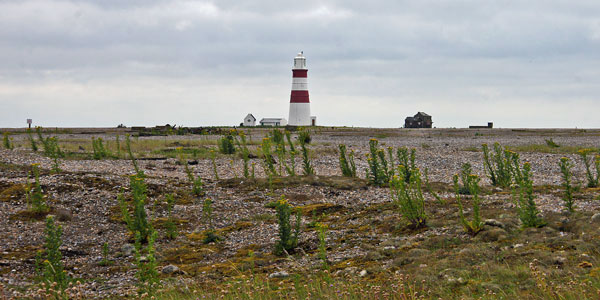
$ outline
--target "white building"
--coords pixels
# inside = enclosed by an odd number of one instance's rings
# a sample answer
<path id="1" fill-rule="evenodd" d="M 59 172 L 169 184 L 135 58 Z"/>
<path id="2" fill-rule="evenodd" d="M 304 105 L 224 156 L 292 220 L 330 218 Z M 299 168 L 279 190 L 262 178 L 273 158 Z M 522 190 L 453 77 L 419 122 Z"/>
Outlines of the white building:
<path id="1" fill-rule="evenodd" d="M 256 126 L 256 118 L 250 113 L 244 118 L 243 125 L 243 126 L 247 126 L 245 127 L 252 126 Z"/>
<path id="2" fill-rule="evenodd" d="M 309 126 L 313 124 L 310 114 L 310 104 L 308 87 L 306 58 L 303 56 L 303 52 L 300 52 L 294 59 L 294 64 L 292 70 L 293 75 L 292 82 L 292 87 L 290 99 L 289 116 L 289 124 L 293 126 Z"/>
<path id="3" fill-rule="evenodd" d="M 264 118 L 260 120 L 260 125 L 265 126 L 285 126 L 288 124 L 286 119 L 284 118 Z"/>

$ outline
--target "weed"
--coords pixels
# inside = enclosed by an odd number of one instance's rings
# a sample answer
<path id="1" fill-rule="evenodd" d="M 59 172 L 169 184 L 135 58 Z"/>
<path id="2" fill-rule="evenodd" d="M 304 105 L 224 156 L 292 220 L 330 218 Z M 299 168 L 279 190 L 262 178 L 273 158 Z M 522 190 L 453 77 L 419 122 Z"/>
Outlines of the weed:
<path id="1" fill-rule="evenodd" d="M 203 207 L 202 212 L 206 228 L 206 235 L 204 239 L 203 238 L 203 243 L 206 244 L 213 242 L 217 242 L 221 239 L 216 233 L 213 226 L 213 210 L 212 206 L 213 202 L 211 199 L 207 198 L 203 203 Z"/>
<path id="2" fill-rule="evenodd" d="M 196 178 L 194 175 L 188 164 L 183 158 L 182 148 L 178 147 L 177 149 L 180 153 L 179 159 L 180 163 L 184 165 L 185 171 L 189 181 L 192 185 L 192 192 L 195 196 L 200 197 L 204 195 L 203 183 L 201 177 L 198 175 Z"/>
<path id="3" fill-rule="evenodd" d="M 427 190 L 437 201 L 439 203 L 443 205 L 447 204 L 446 203 L 446 201 L 439 196 L 433 189 L 430 183 L 428 175 L 428 170 L 427 168 L 424 170 L 425 186 Z"/>
<path id="4" fill-rule="evenodd" d="M 318 255 L 322 262 L 322 266 L 324 270 L 328 268 L 327 255 L 326 240 L 326 236 L 327 226 L 321 223 L 316 223 L 316 227 L 318 231 L 319 244 L 318 249 Z"/>
<path id="5" fill-rule="evenodd" d="M 291 134 L 290 132 L 286 130 L 285 133 L 286 138 L 289 145 L 291 151 L 295 151 L 294 145 L 291 139 Z"/>
<path id="6" fill-rule="evenodd" d="M 553 148 L 558 148 L 561 146 L 555 142 L 554 142 L 552 138 L 548 139 L 545 139 L 546 145 Z"/>
<path id="7" fill-rule="evenodd" d="M 599 186 L 600 166 L 600 155 L 595 155 L 594 158 L 587 156 L 595 150 L 591 149 L 582 149 L 578 151 L 578 153 L 583 161 L 586 171 L 587 187 L 592 188 Z M 592 162 L 595 167 L 595 174 L 591 171 L 592 166 Z"/>
<path id="8" fill-rule="evenodd" d="M 50 211 L 46 201 L 46 197 L 43 194 L 39 178 L 39 167 L 38 169 L 39 164 L 32 164 L 32 173 L 34 180 L 33 189 L 29 189 L 29 182 L 27 182 L 26 187 L 27 191 L 26 192 L 27 198 L 31 198 L 31 207 L 32 211 L 36 213 L 40 213 Z"/>
<path id="9" fill-rule="evenodd" d="M 302 152 L 303 166 L 303 175 L 306 176 L 313 175 L 315 174 L 314 169 L 311 164 L 309 157 L 309 151 L 306 145 L 308 144 L 305 139 L 300 139 L 300 144 Z"/>
<path id="10" fill-rule="evenodd" d="M 239 140 L 236 140 L 237 142 L 238 149 L 241 154 L 243 162 L 243 174 L 244 178 L 248 178 L 249 176 L 249 165 L 248 167 L 249 159 L 249 151 L 247 147 L 247 143 L 245 135 L 242 131 L 239 134 Z"/>
<path id="11" fill-rule="evenodd" d="M 3 144 L 5 149 L 6 149 L 12 150 L 13 148 L 13 144 L 12 146 L 11 139 L 10 140 L 9 136 L 8 132 L 4 132 L 3 135 Z"/>
<path id="12" fill-rule="evenodd" d="M 271 145 L 271 141 L 268 137 L 263 138 L 263 139 L 261 148 L 264 160 L 265 166 L 265 173 L 266 173 L 271 176 L 276 176 L 278 175 L 276 170 L 274 166 L 274 159 L 272 155 Z"/>
<path id="13" fill-rule="evenodd" d="M 531 177 L 531 165 L 526 161 L 521 169 L 518 164 L 515 167 L 515 172 L 520 174 L 517 181 L 518 188 L 513 190 L 513 198 L 515 202 L 519 217 L 523 224 L 523 227 L 542 227 L 547 223 L 539 216 L 539 212 L 534 200 L 533 187 L 533 181 Z"/>
<path id="14" fill-rule="evenodd" d="M 98 160 L 107 158 L 111 155 L 109 151 L 105 148 L 102 138 L 94 139 L 96 138 L 92 137 L 93 158 L 93 159 Z"/>
<path id="15" fill-rule="evenodd" d="M 370 139 L 369 144 L 369 152 L 367 155 L 367 159 L 369 167 L 367 170 L 367 178 L 369 181 L 371 183 L 378 186 L 382 186 L 388 183 L 390 179 L 388 176 L 388 170 L 384 167 L 388 165 L 385 160 L 385 156 L 382 149 L 378 149 L 378 141 L 375 139 Z"/>
<path id="16" fill-rule="evenodd" d="M 127 152 L 137 174 L 143 174 L 141 170 L 139 168 L 136 160 L 134 155 L 133 154 L 131 149 L 131 145 L 130 136 L 128 135 L 126 135 L 126 148 Z"/>
<path id="17" fill-rule="evenodd" d="M 116 141 L 117 155 L 116 153 L 117 158 L 120 158 L 121 156 L 121 150 L 120 141 L 120 137 L 117 133 L 116 137 Z"/>
<path id="18" fill-rule="evenodd" d="M 30 128 L 28 128 L 27 131 L 28 139 L 30 143 L 32 151 L 36 152 L 38 151 L 38 147 L 36 142 L 35 139 L 34 139 Z"/>
<path id="19" fill-rule="evenodd" d="M 138 283 L 138 294 L 143 298 L 152 298 L 159 287 L 160 281 L 158 276 L 156 259 L 154 255 L 155 254 L 154 243 L 157 236 L 157 232 L 151 229 L 149 233 L 147 246 L 144 249 L 141 242 L 142 238 L 140 232 L 136 232 L 135 252 L 136 260 Z"/>
<path id="20" fill-rule="evenodd" d="M 563 181 L 562 185 L 565 191 L 563 198 L 566 210 L 571 213 L 574 212 L 575 208 L 574 204 L 573 193 L 578 187 L 573 186 L 572 181 L 573 174 L 572 173 L 572 164 L 567 157 L 562 157 L 559 164 L 562 176 Z"/>
<path id="21" fill-rule="evenodd" d="M 287 254 L 297 247 L 300 230 L 300 222 L 301 216 L 299 211 L 295 211 L 296 219 L 296 223 L 293 234 L 292 231 L 292 226 L 290 220 L 292 210 L 291 206 L 282 194 L 280 201 L 279 199 L 276 203 L 275 206 L 279 228 L 279 241 L 276 242 L 274 254 L 279 255 Z"/>
<path id="22" fill-rule="evenodd" d="M 216 161 L 216 154 L 214 150 L 212 150 L 210 151 L 211 155 L 211 159 L 212 163 L 213 171 L 215 178 L 216 181 L 219 181 L 218 171 Z"/>
<path id="23" fill-rule="evenodd" d="M 463 179 L 463 186 L 461 187 L 459 183 L 459 175 L 454 175 L 453 179 L 455 192 L 457 201 L 459 208 L 460 220 L 462 225 L 466 232 L 474 236 L 483 229 L 484 224 L 481 220 L 480 214 L 479 183 L 480 179 L 476 175 L 468 174 L 466 179 Z M 467 221 L 464 215 L 462 202 L 461 199 L 461 188 L 465 188 L 465 184 L 468 189 L 470 195 L 472 195 L 473 209 L 473 218 L 471 221 Z M 463 167 L 463 171 L 465 170 Z"/>
<path id="24" fill-rule="evenodd" d="M 55 224 L 53 216 L 47 216 L 46 223 L 45 234 L 46 234 L 43 254 L 39 255 L 41 256 L 38 260 L 42 265 L 37 267 L 41 272 L 42 276 L 41 280 L 47 288 L 53 287 L 54 292 L 54 296 L 56 299 L 63 298 L 63 294 L 68 284 L 69 279 L 63 266 L 62 259 L 62 255 L 59 249 L 62 243 L 62 227 Z"/>
<path id="25" fill-rule="evenodd" d="M 277 144 L 275 145 L 280 145 L 285 143 L 284 139 L 284 135 L 279 129 L 275 128 L 269 132 L 269 136 L 273 143 Z"/>
<path id="26" fill-rule="evenodd" d="M 235 153 L 234 138 L 233 133 L 234 135 L 234 131 L 232 130 L 227 134 L 220 139 L 219 140 L 219 149 L 220 153 L 225 154 L 231 154 Z"/>
<path id="27" fill-rule="evenodd" d="M 398 175 L 395 175 L 390 182 L 390 188 L 393 200 L 398 206 L 402 215 L 410 224 L 412 228 L 418 228 L 425 227 L 427 218 L 425 213 L 424 200 L 421 188 L 421 176 L 418 168 L 411 171 L 401 164 L 398 168 Z M 410 180 L 408 183 L 404 180 L 406 172 L 411 172 L 410 176 Z"/>
<path id="28" fill-rule="evenodd" d="M 408 171 L 406 172 L 404 180 L 408 183 L 410 180 L 410 176 L 415 168 L 416 170 L 415 158 L 416 154 L 416 150 L 413 148 L 409 150 L 409 149 L 405 147 L 401 147 L 397 149 L 398 164 L 406 167 Z"/>
<path id="29" fill-rule="evenodd" d="M 487 144 L 483 144 L 482 147 L 484 158 L 484 166 L 493 185 L 505 188 L 508 187 L 512 184 L 513 163 L 516 153 L 510 151 L 503 148 L 499 143 L 494 143 L 494 153 L 490 153 L 489 149 Z"/>
<path id="30" fill-rule="evenodd" d="M 118 196 L 122 214 L 122 217 L 131 233 L 140 238 L 140 242 L 145 243 L 147 242 L 150 234 L 153 230 L 151 224 L 148 222 L 145 207 L 147 197 L 146 193 L 147 189 L 144 180 L 143 172 L 142 174 L 131 175 L 129 179 L 129 184 L 133 201 L 132 205 L 133 207 L 133 217 L 129 213 L 129 209 L 122 193 Z"/>
<path id="31" fill-rule="evenodd" d="M 306 129 L 301 129 L 298 134 L 298 139 L 300 144 L 310 144 L 312 140 L 312 138 L 309 131 Z"/>
<path id="32" fill-rule="evenodd" d="M 102 247 L 102 259 L 99 263 L 100 266 L 108 266 L 113 264 L 113 263 L 109 258 L 109 247 L 108 242 L 105 242 Z"/>
<path id="33" fill-rule="evenodd" d="M 175 203 L 175 199 L 173 195 L 174 194 L 168 194 L 164 196 L 167 204 L 167 220 L 165 224 L 166 233 L 165 234 L 166 238 L 171 240 L 176 238 L 178 234 L 176 225 L 173 218 L 172 213 Z"/>
<path id="34" fill-rule="evenodd" d="M 296 168 L 296 164 L 295 160 L 296 152 L 295 150 L 291 150 L 289 151 L 290 157 L 290 165 L 285 164 L 285 168 L 288 175 L 294 177 L 297 175 L 295 170 Z"/>
<path id="35" fill-rule="evenodd" d="M 458 192 L 463 195 L 470 195 L 470 188 L 471 184 L 470 180 L 474 177 L 471 176 L 472 172 L 472 166 L 468 163 L 464 163 L 462 166 L 460 174 L 460 179 L 462 183 L 463 184 L 458 186 Z M 479 178 L 476 179 L 479 180 Z"/>
<path id="36" fill-rule="evenodd" d="M 346 145 L 340 143 L 339 148 L 339 160 L 340 166 L 342 173 L 343 176 L 348 177 L 356 177 L 356 166 L 354 160 L 354 153 L 355 152 L 351 151 L 347 159 L 346 154 Z"/>

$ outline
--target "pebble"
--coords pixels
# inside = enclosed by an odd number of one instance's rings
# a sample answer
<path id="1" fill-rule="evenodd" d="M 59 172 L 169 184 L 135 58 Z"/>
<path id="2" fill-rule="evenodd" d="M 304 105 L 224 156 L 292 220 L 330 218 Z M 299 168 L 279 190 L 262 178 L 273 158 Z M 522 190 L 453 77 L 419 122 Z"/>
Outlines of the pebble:
<path id="1" fill-rule="evenodd" d="M 277 272 L 276 272 L 269 274 L 268 278 L 286 278 L 290 276 L 288 272 L 284 271 L 279 271 Z"/>

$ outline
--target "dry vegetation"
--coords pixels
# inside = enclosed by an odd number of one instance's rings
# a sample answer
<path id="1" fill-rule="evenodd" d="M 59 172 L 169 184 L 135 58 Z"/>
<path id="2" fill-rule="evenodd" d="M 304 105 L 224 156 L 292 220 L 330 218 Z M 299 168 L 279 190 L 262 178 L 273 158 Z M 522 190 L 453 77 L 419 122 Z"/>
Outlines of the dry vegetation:
<path id="1" fill-rule="evenodd" d="M 290 176 L 283 166 L 290 166 L 288 147 L 285 155 L 272 148 L 273 170 L 265 163 L 262 138 L 269 134 L 269 129 L 244 129 L 248 138 L 248 177 L 244 177 L 244 154 L 238 149 L 232 154 L 216 154 L 213 162 L 210 150 L 218 151 L 221 135 L 200 135 L 131 137 L 130 147 L 140 169 L 136 172 L 128 154 L 124 131 L 80 130 L 45 132 L 44 136 L 55 136 L 65 157 L 55 159 L 33 151 L 26 133 L 14 131 L 10 136 L 11 148 L 0 151 L 0 296 L 33 298 L 50 293 L 42 284 L 45 277 L 36 272 L 36 254 L 47 247 L 46 215 L 55 215 L 54 222 L 62 228 L 61 261 L 71 283 L 61 295 L 65 298 L 138 298 L 140 276 L 135 273 L 148 264 L 158 274 L 159 290 L 143 290 L 162 299 L 226 298 L 231 299 L 388 299 L 598 299 L 600 288 L 600 189 L 586 186 L 586 168 L 577 151 L 588 149 L 591 158 L 600 145 L 599 130 L 479 130 L 439 129 L 425 130 L 332 128 L 318 127 L 311 131 L 312 142 L 306 145 L 308 160 L 316 175 L 303 176 L 302 148 L 293 132 L 296 176 Z M 429 186 L 422 183 L 426 220 L 425 226 L 414 227 L 404 217 L 385 182 L 378 187 L 367 180 L 369 140 L 376 137 L 382 147 L 415 149 L 415 167 L 428 171 Z M 525 229 L 514 203 L 515 186 L 503 188 L 492 186 L 484 167 L 481 145 L 500 142 L 531 165 L 533 182 L 532 191 L 544 225 Z M 157 232 L 154 254 L 142 244 L 142 256 L 134 251 L 135 232 L 125 223 L 117 195 L 122 194 L 129 213 L 134 213 L 135 196 L 131 193 L 130 176 L 142 171 L 146 190 L 145 210 L 150 227 Z M 473 176 L 480 178 L 478 199 L 482 231 L 466 232 L 454 189 L 453 175 L 459 173 L 464 163 L 471 163 Z M 572 162 L 573 185 L 574 213 L 565 211 L 564 188 L 559 163 L 564 155 Z M 344 144 L 355 153 L 357 177 L 343 177 L 338 158 L 338 144 Z M 35 211 L 31 204 L 33 163 L 40 164 L 39 183 L 48 209 Z M 290 247 L 282 254 L 275 251 L 281 237 L 281 218 L 289 213 Z M 473 195 L 460 195 L 464 220 L 473 219 Z M 102 138 L 107 156 L 95 160 L 91 137 Z M 297 213 L 300 217 L 298 240 L 292 242 Z M 191 191 L 197 176 L 202 180 L 202 191 Z M 174 223 L 177 235 L 170 235 Z M 173 195 L 173 206 L 166 195 Z M 56 161 L 61 171 L 53 170 Z"/>

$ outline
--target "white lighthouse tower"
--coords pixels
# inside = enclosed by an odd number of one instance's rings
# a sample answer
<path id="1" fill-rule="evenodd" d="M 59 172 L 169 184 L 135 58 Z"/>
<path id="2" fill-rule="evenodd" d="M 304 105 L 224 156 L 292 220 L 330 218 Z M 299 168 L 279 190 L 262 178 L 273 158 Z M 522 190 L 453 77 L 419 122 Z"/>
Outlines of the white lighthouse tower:
<path id="1" fill-rule="evenodd" d="M 289 118 L 288 124 L 295 126 L 308 126 L 312 124 L 310 113 L 310 105 L 308 88 L 306 59 L 301 51 L 294 59 L 292 86 L 290 101 Z"/>

